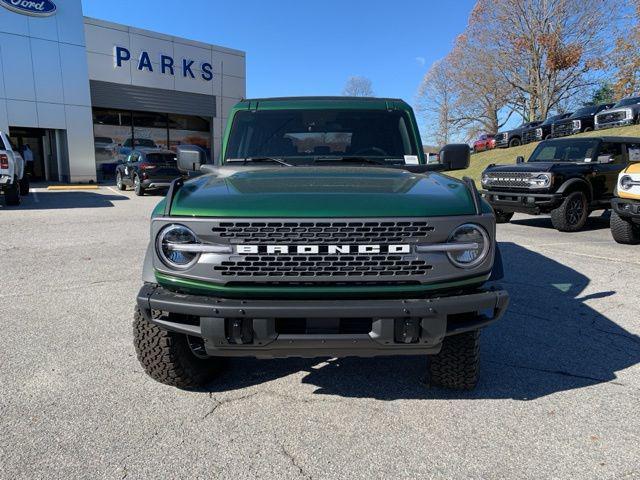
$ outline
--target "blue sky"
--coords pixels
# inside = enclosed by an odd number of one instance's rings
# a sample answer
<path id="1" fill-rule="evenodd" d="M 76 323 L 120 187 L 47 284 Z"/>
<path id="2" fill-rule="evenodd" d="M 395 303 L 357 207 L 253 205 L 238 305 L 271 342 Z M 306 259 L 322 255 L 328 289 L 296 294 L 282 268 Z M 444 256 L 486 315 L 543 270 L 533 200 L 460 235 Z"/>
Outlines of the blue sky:
<path id="1" fill-rule="evenodd" d="M 420 81 L 431 63 L 447 54 L 456 35 L 463 31 L 474 0 L 436 1 L 327 0 L 314 2 L 284 0 L 258 1 L 216 1 L 194 0 L 164 1 L 138 0 L 82 0 L 84 15 L 242 50 L 247 52 L 247 97 L 303 95 L 340 95 L 348 76 L 359 75 L 370 77 L 376 96 L 400 97 L 413 104 Z"/>

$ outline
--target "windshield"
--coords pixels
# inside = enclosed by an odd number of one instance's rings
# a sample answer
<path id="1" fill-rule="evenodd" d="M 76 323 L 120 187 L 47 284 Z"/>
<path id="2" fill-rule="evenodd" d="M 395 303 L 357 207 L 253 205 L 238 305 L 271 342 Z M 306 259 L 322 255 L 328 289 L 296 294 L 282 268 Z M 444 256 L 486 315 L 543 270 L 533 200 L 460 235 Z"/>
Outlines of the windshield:
<path id="1" fill-rule="evenodd" d="M 591 162 L 598 145 L 598 140 L 579 140 L 569 141 L 562 140 L 558 141 L 549 141 L 539 144 L 532 154 L 528 161 L 529 163 L 534 162 Z"/>
<path id="2" fill-rule="evenodd" d="M 95 137 L 95 143 L 113 143 L 113 141 L 111 138 L 107 137 Z"/>
<path id="3" fill-rule="evenodd" d="M 589 107 L 584 107 L 578 110 L 572 114 L 570 118 L 576 118 L 585 116 L 595 112 L 597 108 L 598 107 L 591 106 Z"/>
<path id="4" fill-rule="evenodd" d="M 561 119 L 565 118 L 568 115 L 564 114 L 560 114 L 562 115 L 558 115 L 547 118 L 541 125 L 548 126 L 546 125 L 550 125 L 554 122 Z"/>
<path id="5" fill-rule="evenodd" d="M 306 110 L 241 111 L 235 114 L 224 159 L 263 157 L 285 158 L 294 162 L 298 159 L 303 162 L 319 157 L 341 157 L 348 156 L 373 157 L 392 162 L 400 160 L 405 163 L 405 156 L 414 156 L 417 164 L 417 148 L 410 133 L 410 124 L 405 112 L 381 110 Z"/>
<path id="6" fill-rule="evenodd" d="M 624 99 L 615 104 L 613 108 L 622 107 L 631 105 L 638 104 L 640 103 L 640 97 L 634 97 L 630 98 Z"/>

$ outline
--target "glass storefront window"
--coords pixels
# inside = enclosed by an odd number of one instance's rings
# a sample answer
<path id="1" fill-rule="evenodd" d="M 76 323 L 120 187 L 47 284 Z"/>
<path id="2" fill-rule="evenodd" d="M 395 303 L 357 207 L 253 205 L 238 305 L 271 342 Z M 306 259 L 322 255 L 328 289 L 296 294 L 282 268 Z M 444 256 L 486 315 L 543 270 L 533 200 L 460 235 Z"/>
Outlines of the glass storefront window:
<path id="1" fill-rule="evenodd" d="M 210 159 L 212 158 L 211 145 L 211 123 L 209 119 L 203 117 L 179 115 L 175 115 L 169 114 L 169 148 L 175 152 L 177 145 L 197 145 L 204 149 Z"/>
<path id="2" fill-rule="evenodd" d="M 133 130 L 134 145 L 142 147 L 168 149 L 167 114 L 141 112 L 133 112 L 133 118 L 134 132 Z"/>
<path id="3" fill-rule="evenodd" d="M 211 119 L 203 117 L 150 112 L 135 112 L 111 109 L 93 108 L 94 140 L 97 173 L 99 180 L 113 176 L 117 163 L 127 157 L 133 148 L 154 148 L 176 150 L 177 145 L 197 145 L 205 149 L 211 159 Z"/>

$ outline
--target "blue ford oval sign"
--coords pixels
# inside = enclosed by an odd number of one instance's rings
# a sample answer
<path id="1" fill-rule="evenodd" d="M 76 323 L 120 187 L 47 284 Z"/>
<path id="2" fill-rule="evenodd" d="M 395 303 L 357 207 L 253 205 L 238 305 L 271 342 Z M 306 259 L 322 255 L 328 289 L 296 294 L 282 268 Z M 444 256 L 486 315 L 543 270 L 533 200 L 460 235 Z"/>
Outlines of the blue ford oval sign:
<path id="1" fill-rule="evenodd" d="M 0 5 L 4 6 L 4 7 L 17 13 L 34 16 L 48 16 L 53 15 L 56 11 L 56 5 L 50 0 L 0 0 Z"/>

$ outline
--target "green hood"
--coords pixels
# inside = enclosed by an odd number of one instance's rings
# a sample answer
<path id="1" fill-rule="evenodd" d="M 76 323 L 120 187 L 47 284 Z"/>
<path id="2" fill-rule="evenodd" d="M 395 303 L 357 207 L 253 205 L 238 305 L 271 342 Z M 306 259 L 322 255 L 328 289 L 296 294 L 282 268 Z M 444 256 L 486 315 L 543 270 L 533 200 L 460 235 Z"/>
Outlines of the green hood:
<path id="1" fill-rule="evenodd" d="M 237 171 L 228 176 L 204 175 L 185 183 L 175 197 L 170 214 L 183 216 L 232 217 L 304 217 L 327 218 L 352 217 L 414 217 L 474 214 L 474 204 L 468 189 L 458 180 L 436 173 L 424 175 L 389 168 L 363 167 L 302 167 L 288 168 L 277 167 L 253 170 Z M 155 214 L 162 214 L 164 201 L 156 209 Z"/>

